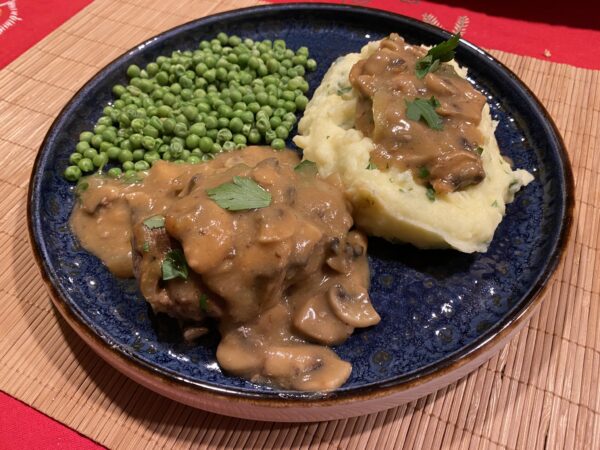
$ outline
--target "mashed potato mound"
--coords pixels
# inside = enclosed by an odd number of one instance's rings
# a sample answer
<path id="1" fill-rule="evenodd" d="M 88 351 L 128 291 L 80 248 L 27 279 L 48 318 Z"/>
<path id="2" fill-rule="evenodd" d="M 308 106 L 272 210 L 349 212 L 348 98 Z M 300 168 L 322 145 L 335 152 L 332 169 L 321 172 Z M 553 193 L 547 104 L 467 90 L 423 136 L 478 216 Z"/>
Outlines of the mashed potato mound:
<path id="1" fill-rule="evenodd" d="M 304 151 L 304 158 L 315 162 L 323 176 L 338 172 L 354 209 L 354 217 L 358 226 L 370 234 L 394 241 L 407 242 L 421 248 L 452 248 L 469 253 L 486 251 L 505 212 L 506 204 L 512 201 L 516 192 L 534 179 L 526 170 L 513 170 L 501 155 L 494 134 L 496 123 L 492 121 L 488 104 L 484 108 L 479 128 L 485 137 L 484 149 L 481 156 L 486 176 L 482 182 L 466 189 L 443 195 L 436 195 L 433 201 L 427 196 L 427 188 L 414 181 L 410 170 L 400 171 L 394 167 L 383 170 L 367 168 L 374 145 L 371 139 L 354 128 L 354 115 L 358 93 L 349 86 L 348 74 L 356 62 L 369 56 L 378 48 L 379 42 L 372 42 L 364 47 L 360 54 L 352 53 L 340 58 L 331 66 L 309 104 L 299 125 L 299 134 L 293 140 Z M 456 71 L 465 77 L 467 71 L 455 65 Z"/>

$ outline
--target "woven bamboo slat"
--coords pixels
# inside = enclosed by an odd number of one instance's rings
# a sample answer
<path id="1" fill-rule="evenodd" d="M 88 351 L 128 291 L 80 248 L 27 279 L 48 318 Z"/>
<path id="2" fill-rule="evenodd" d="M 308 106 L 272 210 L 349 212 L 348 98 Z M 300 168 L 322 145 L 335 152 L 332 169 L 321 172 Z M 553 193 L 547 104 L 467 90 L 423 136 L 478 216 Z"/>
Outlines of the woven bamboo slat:
<path id="1" fill-rule="evenodd" d="M 491 52 L 516 72 L 544 103 L 564 137 L 573 166 L 576 188 L 575 224 L 565 257 L 552 279 L 543 306 L 522 331 L 492 360 L 460 381 L 415 402 L 373 415 L 331 422 L 300 424 L 259 423 L 224 417 L 189 408 L 161 397 L 130 381 L 97 358 L 54 311 L 32 256 L 26 228 L 26 192 L 32 164 L 41 142 L 52 121 L 74 92 L 105 64 L 140 41 L 183 22 L 220 11 L 258 4 L 253 0 L 97 0 L 0 72 L 0 290 L 4 309 L 0 317 L 0 389 L 110 448 L 184 448 L 188 447 L 358 449 L 411 448 L 503 448 L 600 448 L 600 276 L 600 150 L 600 72 L 496 51 Z"/>

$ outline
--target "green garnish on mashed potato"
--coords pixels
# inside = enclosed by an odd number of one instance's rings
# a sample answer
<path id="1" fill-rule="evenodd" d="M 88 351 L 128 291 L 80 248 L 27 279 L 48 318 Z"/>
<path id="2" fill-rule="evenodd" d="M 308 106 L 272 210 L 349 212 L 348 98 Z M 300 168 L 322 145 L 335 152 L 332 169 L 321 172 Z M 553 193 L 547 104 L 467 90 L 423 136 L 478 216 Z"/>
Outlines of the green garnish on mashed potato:
<path id="1" fill-rule="evenodd" d="M 372 42 L 363 47 L 360 53 L 352 53 L 340 58 L 331 66 L 309 104 L 299 124 L 299 135 L 293 140 L 304 151 L 304 158 L 315 162 L 322 176 L 338 173 L 353 206 L 355 223 L 369 234 L 382 237 L 392 241 L 407 242 L 421 248 L 452 248 L 469 253 L 486 251 L 505 212 L 506 204 L 512 202 L 516 192 L 534 179 L 526 170 L 513 170 L 501 155 L 494 133 L 497 124 L 491 118 L 489 106 L 485 103 L 477 128 L 483 137 L 483 142 L 472 150 L 480 157 L 485 176 L 481 181 L 450 192 L 437 192 L 428 184 L 414 176 L 411 170 L 392 164 L 385 167 L 372 161 L 371 155 L 375 148 L 373 140 L 355 127 L 356 108 L 360 93 L 349 84 L 349 73 L 357 62 L 368 58 L 379 49 L 379 42 Z M 448 62 L 461 77 L 466 78 L 466 71 L 452 61 Z M 418 169 L 423 173 L 428 169 Z"/>

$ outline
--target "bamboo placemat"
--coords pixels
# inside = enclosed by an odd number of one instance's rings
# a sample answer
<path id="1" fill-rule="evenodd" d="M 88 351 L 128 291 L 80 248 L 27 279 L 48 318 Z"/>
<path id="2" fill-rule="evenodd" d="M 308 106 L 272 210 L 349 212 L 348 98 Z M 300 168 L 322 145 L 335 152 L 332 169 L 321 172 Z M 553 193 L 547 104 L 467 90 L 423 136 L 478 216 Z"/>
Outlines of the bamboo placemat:
<path id="1" fill-rule="evenodd" d="M 54 311 L 31 252 L 26 226 L 26 192 L 33 160 L 50 123 L 75 91 L 102 67 L 125 50 L 155 34 L 183 22 L 223 10 L 253 5 L 257 1 L 201 0 L 97 0 L 0 72 L 0 291 L 3 297 L 0 318 L 0 389 L 110 448 L 213 447 L 246 448 L 440 448 L 600 448 L 600 278 L 599 225 L 600 183 L 600 72 L 499 52 L 492 52 L 528 84 L 550 111 L 564 137 L 573 166 L 576 189 L 575 223 L 565 258 L 552 278 L 541 310 L 498 356 L 459 382 L 412 403 L 376 414 L 346 420 L 307 424 L 273 424 L 232 419 L 189 408 L 158 396 L 124 377 L 96 357 Z"/>

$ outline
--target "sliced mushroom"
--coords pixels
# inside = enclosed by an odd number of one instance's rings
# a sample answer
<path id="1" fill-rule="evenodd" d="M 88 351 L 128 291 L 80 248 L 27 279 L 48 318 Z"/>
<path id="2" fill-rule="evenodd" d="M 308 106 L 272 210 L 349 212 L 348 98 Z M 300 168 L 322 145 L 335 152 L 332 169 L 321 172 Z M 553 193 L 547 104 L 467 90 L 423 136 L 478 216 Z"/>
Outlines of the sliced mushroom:
<path id="1" fill-rule="evenodd" d="M 354 289 L 350 291 L 340 284 L 338 284 L 329 289 L 327 299 L 332 310 L 338 318 L 350 326 L 359 328 L 371 326 L 380 322 L 380 317 L 373 307 L 367 292 L 362 288 Z"/>
<path id="2" fill-rule="evenodd" d="M 220 366 L 223 370 L 238 376 L 247 377 L 260 372 L 263 365 L 264 354 L 247 340 L 243 336 L 244 330 L 239 330 L 224 335 L 218 346 L 216 356 Z"/>
<path id="3" fill-rule="evenodd" d="M 289 346 L 274 346 L 269 349 L 265 358 L 263 371 L 265 376 L 284 388 L 308 391 L 320 391 L 333 389 L 344 383 L 351 373 L 351 365 L 347 362 L 343 361 L 331 350 L 323 347 L 312 345 L 293 345 Z"/>
<path id="4" fill-rule="evenodd" d="M 183 329 L 183 337 L 186 342 L 192 342 L 204 335 L 208 333 L 209 329 L 207 327 L 197 326 L 188 326 Z"/>
<path id="5" fill-rule="evenodd" d="M 298 309 L 294 312 L 293 321 L 293 325 L 297 330 L 308 338 L 319 343 L 334 345 L 345 341 L 352 332 L 353 328 L 340 320 L 332 310 L 323 295 L 310 298 Z"/>
<path id="6" fill-rule="evenodd" d="M 424 80 L 425 84 L 429 90 L 438 95 L 450 95 L 455 94 L 456 90 L 452 84 L 440 76 L 430 72 L 425 76 Z"/>

